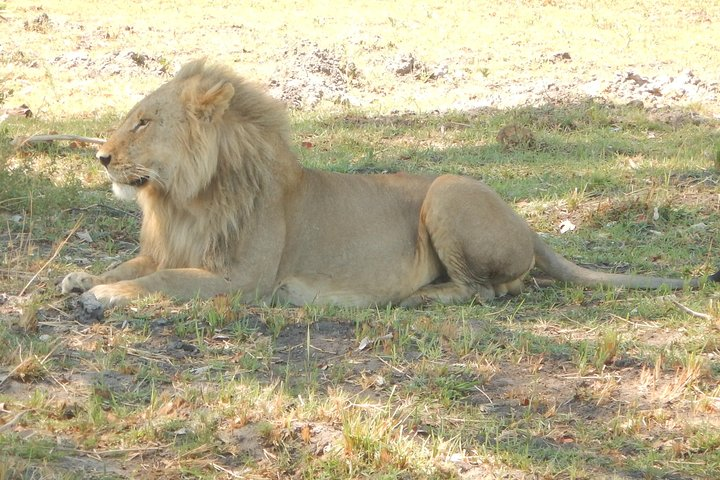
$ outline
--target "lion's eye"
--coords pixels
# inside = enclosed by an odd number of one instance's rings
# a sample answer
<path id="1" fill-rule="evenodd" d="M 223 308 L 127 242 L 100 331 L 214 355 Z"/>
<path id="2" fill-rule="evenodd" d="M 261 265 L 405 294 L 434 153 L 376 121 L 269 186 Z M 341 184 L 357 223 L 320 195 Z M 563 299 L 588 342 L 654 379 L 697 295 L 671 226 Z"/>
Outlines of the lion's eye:
<path id="1" fill-rule="evenodd" d="M 142 118 L 140 119 L 139 119 L 136 125 L 133 129 L 133 131 L 137 131 L 146 126 L 151 122 L 149 121 L 151 120 Z"/>

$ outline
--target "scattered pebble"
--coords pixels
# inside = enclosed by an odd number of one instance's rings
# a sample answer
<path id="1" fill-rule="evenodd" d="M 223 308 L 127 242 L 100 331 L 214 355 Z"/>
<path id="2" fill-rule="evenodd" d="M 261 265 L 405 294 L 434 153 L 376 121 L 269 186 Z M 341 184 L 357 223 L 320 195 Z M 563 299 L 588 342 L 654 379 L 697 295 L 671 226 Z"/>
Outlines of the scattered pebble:
<path id="1" fill-rule="evenodd" d="M 346 59 L 342 54 L 334 50 L 320 47 L 316 43 L 308 41 L 302 41 L 292 48 L 287 49 L 284 56 L 289 60 L 279 67 L 274 74 L 270 83 L 270 93 L 274 96 L 281 99 L 291 108 L 299 109 L 315 107 L 322 100 L 329 100 L 334 103 L 347 104 L 352 103 L 348 94 L 348 84 L 355 81 L 361 75 L 355 64 Z"/>
<path id="2" fill-rule="evenodd" d="M 689 227 L 689 230 L 699 232 L 704 232 L 706 231 L 708 227 L 705 223 L 701 222 L 700 222 Z"/>
<path id="3" fill-rule="evenodd" d="M 416 64 L 416 59 L 412 53 L 400 53 L 390 61 L 387 65 L 387 69 L 397 75 L 402 76 L 407 75 L 413 72 L 415 68 Z"/>
<path id="4" fill-rule="evenodd" d="M 75 298 L 73 302 L 75 304 L 73 309 L 78 321 L 85 324 L 93 323 L 102 321 L 104 314 L 104 307 L 91 292 L 86 292 Z"/>

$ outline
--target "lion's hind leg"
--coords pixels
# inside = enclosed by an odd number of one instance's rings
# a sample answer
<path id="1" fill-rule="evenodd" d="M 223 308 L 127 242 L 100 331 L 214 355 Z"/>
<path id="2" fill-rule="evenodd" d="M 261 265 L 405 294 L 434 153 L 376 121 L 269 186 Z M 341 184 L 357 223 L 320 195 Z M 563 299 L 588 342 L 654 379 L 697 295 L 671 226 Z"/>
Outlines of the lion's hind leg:
<path id="1" fill-rule="evenodd" d="M 421 209 L 420 228 L 425 230 L 432 246 L 445 270 L 447 281 L 424 286 L 404 301 L 402 305 L 411 306 L 434 301 L 447 304 L 490 300 L 497 296 L 520 293 L 522 285 L 522 279 L 532 266 L 534 261 L 533 245 L 529 227 L 518 215 L 489 188 L 480 182 L 468 178 L 447 175 L 437 178 L 429 189 Z"/>
<path id="2" fill-rule="evenodd" d="M 432 303 L 439 303 L 448 305 L 466 303 L 472 300 L 476 300 L 480 302 L 491 300 L 495 295 L 492 287 L 489 288 L 481 285 L 472 285 L 451 281 L 441 283 L 433 284 L 422 287 L 409 297 L 401 302 L 400 306 L 408 308 L 416 307 Z"/>

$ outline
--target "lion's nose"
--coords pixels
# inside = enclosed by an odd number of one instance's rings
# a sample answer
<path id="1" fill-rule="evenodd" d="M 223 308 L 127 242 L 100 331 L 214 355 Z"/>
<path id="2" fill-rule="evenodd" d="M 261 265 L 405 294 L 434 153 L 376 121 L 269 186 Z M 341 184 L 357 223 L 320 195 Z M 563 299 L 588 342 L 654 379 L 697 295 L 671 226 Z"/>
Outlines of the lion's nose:
<path id="1" fill-rule="evenodd" d="M 110 154 L 106 154 L 101 152 L 96 153 L 96 158 L 100 161 L 102 165 L 106 167 L 110 164 L 112 157 Z"/>

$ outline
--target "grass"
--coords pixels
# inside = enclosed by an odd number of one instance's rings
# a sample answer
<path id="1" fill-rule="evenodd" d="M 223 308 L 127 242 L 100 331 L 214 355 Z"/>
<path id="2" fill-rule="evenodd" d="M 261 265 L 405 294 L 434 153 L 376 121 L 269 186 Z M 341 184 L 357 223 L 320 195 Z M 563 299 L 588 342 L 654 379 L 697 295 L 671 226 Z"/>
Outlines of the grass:
<path id="1" fill-rule="evenodd" d="M 114 202 L 95 173 L 78 186 L 40 164 L 70 162 L 94 173 L 90 154 L 60 150 L 30 149 L 9 153 L 5 163 L 24 166 L 5 172 L 9 193 L 33 184 L 32 197 L 4 193 L 6 273 L 2 277 L 3 291 L 18 292 L 57 249 L 81 214 L 92 244 L 73 235 L 50 266 L 29 284 L 24 316 L 6 310 L 0 332 L 5 391 L 0 391 L 5 421 L 22 411 L 23 418 L 0 433 L 7 479 L 17 474 L 72 477 L 90 451 L 102 458 L 81 475 L 108 470 L 119 479 L 130 457 L 154 473 L 213 478 L 236 475 L 348 478 L 453 478 L 464 474 L 591 478 L 651 477 L 712 478 L 720 460 L 718 427 L 710 417 L 718 410 L 717 291 L 678 292 L 675 300 L 714 319 L 691 318 L 656 293 L 555 285 L 482 305 L 428 308 L 423 310 L 253 307 L 226 296 L 176 305 L 157 297 L 111 313 L 101 325 L 77 325 L 63 299 L 55 293 L 52 280 L 79 266 L 98 271 L 135 250 L 138 219 L 132 207 Z M 715 139 L 716 123 L 652 128 L 664 132 L 660 140 L 640 135 L 653 116 L 627 107 L 582 103 L 535 109 L 414 116 L 398 125 L 353 111 L 337 116 L 295 115 L 297 145 L 313 137 L 314 147 L 297 149 L 304 163 L 338 171 L 392 170 L 463 173 L 484 179 L 503 193 L 554 246 L 570 257 L 603 268 L 688 275 L 706 273 L 715 265 L 711 238 L 720 218 L 715 198 L 718 175 L 701 151 Z M 520 119 L 545 143 L 536 150 L 501 152 L 492 137 L 503 124 Z M 49 128 L 40 121 L 6 121 L 5 149 L 10 136 L 32 129 Z M 548 118 L 596 118 L 570 131 L 554 130 Z M 625 153 L 602 157 L 607 144 L 631 146 L 635 167 L 629 167 Z M 568 217 L 578 229 L 560 236 L 555 228 Z M 452 121 L 469 125 L 457 130 L 440 129 Z M 52 126 L 65 131 L 79 125 L 75 122 Z M 412 138 L 423 138 L 427 145 L 419 150 Z M 324 132 L 325 149 L 313 132 Z M 607 131 L 608 122 L 623 128 Z"/>
<path id="2" fill-rule="evenodd" d="M 322 104 L 318 110 L 292 112 L 293 141 L 304 165 L 341 172 L 459 173 L 483 179 L 511 203 L 554 248 L 573 260 L 603 270 L 689 276 L 717 270 L 719 124 L 702 104 L 667 110 L 577 98 L 535 106 L 446 110 L 495 82 L 506 92 L 550 74 L 580 79 L 583 68 L 603 79 L 615 69 L 651 69 L 660 64 L 676 73 L 690 65 L 714 79 L 712 22 L 719 10 L 706 2 L 578 2 L 504 2 L 488 5 L 395 3 L 356 2 L 334 10 L 313 1 L 300 11 L 283 2 L 242 5 L 242 15 L 215 1 L 180 9 L 160 1 L 152 10 L 166 20 L 154 22 L 140 3 L 110 12 L 106 3 L 36 2 L 31 6 L 0 5 L 14 35 L 1 64 L 12 67 L 0 86 L 0 108 L 27 101 L 36 115 L 31 118 L 8 117 L 0 127 L 0 478 L 104 479 L 125 478 L 637 478 L 714 479 L 720 469 L 720 331 L 720 298 L 716 287 L 675 293 L 674 301 L 709 317 L 692 317 L 665 297 L 670 292 L 644 292 L 557 285 L 536 288 L 531 280 L 524 294 L 483 304 L 420 309 L 275 308 L 246 305 L 229 296 L 178 304 L 157 296 L 109 313 L 102 323 L 83 324 L 75 317 L 72 303 L 55 292 L 55 280 L 78 268 L 99 272 L 136 252 L 140 217 L 135 207 L 114 201 L 90 147 L 60 143 L 13 149 L 13 137 L 53 131 L 105 137 L 138 96 L 162 82 L 165 74 L 109 74 L 93 81 L 88 72 L 124 48 L 150 54 L 150 61 L 167 66 L 204 53 L 230 64 L 239 60 L 250 77 L 273 78 L 273 62 L 293 43 L 302 40 L 339 43 L 374 90 L 350 91 L 369 102 L 358 108 Z M 464 71 L 456 80 L 389 78 L 385 60 L 409 49 L 429 67 L 445 60 Z M 536 141 L 508 150 L 495 140 L 500 129 L 510 124 L 528 128 Z M 79 68 L 66 68 L 66 45 L 87 45 L 91 57 Z M 555 64 L 543 60 L 549 52 L 569 50 L 573 62 Z M 199 17 L 213 26 L 212 36 L 194 23 Z M 561 235 L 558 227 L 567 219 L 577 228 Z M 348 33 L 348 19 L 364 28 Z M 51 23 L 32 23 L 46 12 Z"/>

